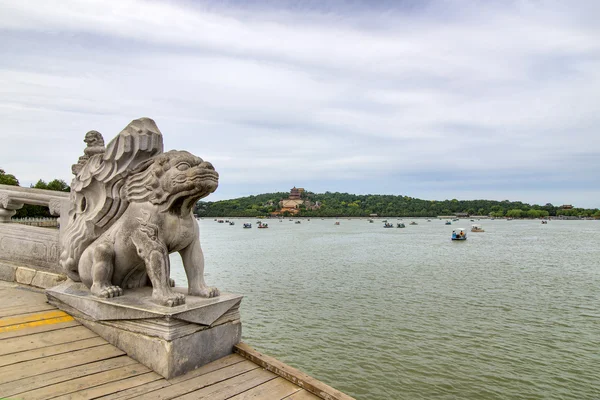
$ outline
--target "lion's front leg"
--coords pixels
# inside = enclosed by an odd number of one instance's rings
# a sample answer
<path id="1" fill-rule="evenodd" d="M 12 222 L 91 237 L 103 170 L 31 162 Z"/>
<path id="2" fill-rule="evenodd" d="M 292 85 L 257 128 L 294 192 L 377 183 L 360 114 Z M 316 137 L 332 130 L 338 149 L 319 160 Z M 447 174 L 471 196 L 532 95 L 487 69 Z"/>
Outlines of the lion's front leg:
<path id="1" fill-rule="evenodd" d="M 155 239 L 151 238 L 142 232 L 138 231 L 132 235 L 132 241 L 136 247 L 138 254 L 145 263 L 147 273 L 152 283 L 153 289 L 152 295 L 153 301 L 161 305 L 172 307 L 180 305 L 185 303 L 185 296 L 172 290 L 171 288 L 169 275 L 170 267 L 168 253 L 166 246 Z"/>
<path id="2" fill-rule="evenodd" d="M 189 295 L 205 297 L 216 297 L 220 295 L 219 290 L 215 287 L 211 287 L 207 286 L 204 280 L 204 259 L 199 240 L 196 239 L 180 252 L 188 281 Z"/>
<path id="3" fill-rule="evenodd" d="M 107 243 L 100 243 L 94 248 L 91 256 L 92 258 L 91 275 L 92 283 L 90 289 L 95 296 L 103 298 L 110 298 L 120 296 L 123 294 L 123 290 L 118 286 L 111 284 L 114 267 L 114 251 L 111 245 Z"/>

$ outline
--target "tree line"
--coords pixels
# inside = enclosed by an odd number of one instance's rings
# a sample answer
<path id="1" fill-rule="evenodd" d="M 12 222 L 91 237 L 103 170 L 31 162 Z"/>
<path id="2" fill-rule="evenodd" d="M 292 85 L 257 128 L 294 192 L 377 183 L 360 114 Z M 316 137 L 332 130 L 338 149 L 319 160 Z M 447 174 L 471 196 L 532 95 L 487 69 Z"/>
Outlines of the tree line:
<path id="1" fill-rule="evenodd" d="M 34 217 L 52 217 L 47 207 L 26 204 L 16 212 L 15 218 Z M 70 186 L 63 180 L 55 179 L 47 183 L 41 179 L 34 185 L 30 185 L 31 188 L 50 190 L 65 192 L 70 192 Z M 2 169 L 0 169 L 0 184 L 16 186 L 20 186 L 19 180 L 13 174 L 8 174 Z"/>
<path id="2" fill-rule="evenodd" d="M 517 201 L 473 200 L 426 200 L 400 195 L 359 195 L 336 192 L 315 193 L 309 192 L 303 192 L 302 197 L 314 203 L 319 203 L 321 208 L 314 210 L 308 209 L 303 205 L 299 205 L 299 216 L 312 217 L 367 217 L 372 214 L 384 217 L 433 217 L 445 215 L 454 215 L 458 213 L 496 217 L 529 218 L 542 218 L 552 216 L 600 217 L 600 210 L 579 208 L 567 209 L 548 203 L 544 205 L 530 204 Z M 194 210 L 195 215 L 209 217 L 227 216 L 234 217 L 251 217 L 264 216 L 280 211 L 279 201 L 288 197 L 289 193 L 285 192 L 277 192 L 213 202 L 198 202 Z"/>

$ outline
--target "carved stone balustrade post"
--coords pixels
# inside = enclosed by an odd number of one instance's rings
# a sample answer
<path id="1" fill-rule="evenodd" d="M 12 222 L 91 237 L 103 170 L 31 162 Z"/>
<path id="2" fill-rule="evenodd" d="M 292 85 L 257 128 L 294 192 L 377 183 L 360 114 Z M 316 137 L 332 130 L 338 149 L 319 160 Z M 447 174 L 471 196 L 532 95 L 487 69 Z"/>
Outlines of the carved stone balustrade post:
<path id="1" fill-rule="evenodd" d="M 48 207 L 51 214 L 57 216 L 61 215 L 61 209 L 63 206 L 68 207 L 69 194 L 67 193 L 48 190 L 28 188 L 0 184 L 0 222 L 10 222 L 11 218 L 15 214 L 18 209 L 22 208 L 24 204 L 38 205 Z"/>
<path id="2" fill-rule="evenodd" d="M 0 192 L 0 223 L 10 222 L 12 217 L 16 214 L 16 210 L 17 210 L 23 207 L 23 203 L 14 202 L 7 193 Z"/>

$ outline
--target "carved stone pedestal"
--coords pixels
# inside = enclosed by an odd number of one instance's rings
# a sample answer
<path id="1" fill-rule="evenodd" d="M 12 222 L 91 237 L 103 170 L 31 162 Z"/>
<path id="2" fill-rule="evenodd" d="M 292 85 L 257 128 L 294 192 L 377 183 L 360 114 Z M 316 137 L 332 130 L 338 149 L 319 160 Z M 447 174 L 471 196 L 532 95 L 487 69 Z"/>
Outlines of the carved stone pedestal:
<path id="1" fill-rule="evenodd" d="M 50 303 L 73 316 L 84 325 L 132 357 L 168 379 L 180 375 L 225 356 L 233 352 L 233 346 L 241 341 L 241 324 L 239 311 L 242 295 L 223 293 L 218 297 L 209 299 L 186 295 L 186 304 L 174 307 L 166 307 L 155 304 L 150 299 L 152 288 L 127 289 L 123 296 L 109 299 L 101 299 L 93 296 L 83 284 L 69 281 L 46 291 Z M 185 294 L 185 288 L 173 288 Z"/>

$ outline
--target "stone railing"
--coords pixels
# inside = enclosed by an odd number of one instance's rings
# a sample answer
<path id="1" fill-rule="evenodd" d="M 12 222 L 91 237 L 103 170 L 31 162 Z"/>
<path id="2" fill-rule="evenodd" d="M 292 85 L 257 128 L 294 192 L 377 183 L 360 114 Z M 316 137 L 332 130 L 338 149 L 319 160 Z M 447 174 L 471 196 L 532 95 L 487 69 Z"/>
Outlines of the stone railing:
<path id="1" fill-rule="evenodd" d="M 12 216 L 25 204 L 47 206 L 52 215 L 60 216 L 62 221 L 66 222 L 69 204 L 69 193 L 4 185 L 0 185 L 0 279 L 20 281 L 16 278 L 23 274 L 24 284 L 38 273 L 41 276 L 48 273 L 60 274 L 59 262 L 60 250 L 60 230 L 42 227 L 45 223 L 31 219 L 24 221 L 12 220 Z M 22 274 L 16 273 L 20 267 Z M 56 227 L 56 219 L 52 219 Z"/>
<path id="2" fill-rule="evenodd" d="M 61 214 L 61 210 L 62 204 L 69 199 L 69 193 L 48 190 L 28 188 L 0 184 L 0 223 L 5 222 L 10 222 L 12 216 L 14 216 L 17 210 L 21 208 L 26 204 L 45 206 L 49 208 L 51 214 L 57 216 Z"/>
<path id="3" fill-rule="evenodd" d="M 24 218 L 12 218 L 9 222 L 20 224 L 32 226 L 45 227 L 59 227 L 58 218 L 48 218 L 26 217 Z"/>

